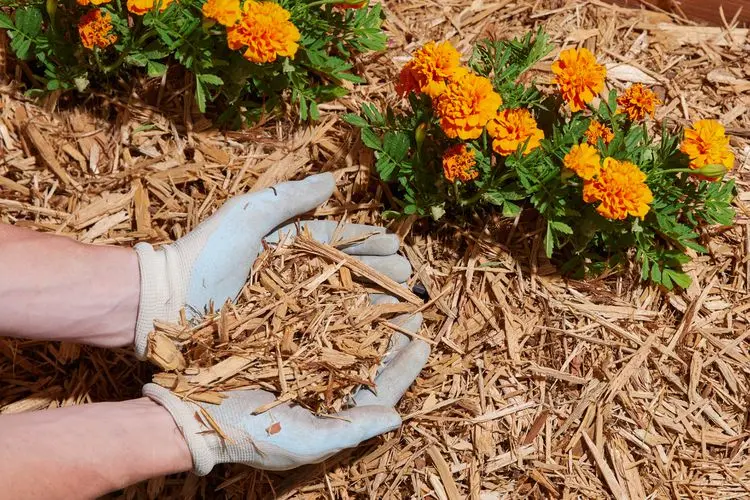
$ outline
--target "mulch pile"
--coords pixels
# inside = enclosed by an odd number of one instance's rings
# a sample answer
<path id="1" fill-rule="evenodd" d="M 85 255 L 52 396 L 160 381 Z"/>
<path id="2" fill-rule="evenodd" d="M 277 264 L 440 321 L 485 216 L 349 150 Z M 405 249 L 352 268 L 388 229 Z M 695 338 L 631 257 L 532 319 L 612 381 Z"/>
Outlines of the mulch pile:
<path id="1" fill-rule="evenodd" d="M 360 70 L 369 83 L 326 107 L 320 123 L 296 128 L 282 119 L 247 131 L 223 133 L 193 110 L 191 86 L 183 80 L 147 83 L 129 98 L 93 95 L 72 107 L 67 97 L 54 94 L 36 105 L 20 96 L 14 83 L 0 89 L 0 220 L 93 243 L 130 245 L 137 241 L 166 242 L 182 236 L 233 195 L 319 171 L 335 171 L 338 188 L 332 199 L 309 216 L 382 224 L 378 214 L 391 193 L 374 179 L 372 156 L 338 115 L 365 102 L 397 104 L 392 81 L 411 51 L 430 39 L 450 39 L 466 55 L 481 36 L 514 37 L 543 25 L 558 48 L 577 44 L 590 48 L 608 67 L 608 85 L 619 89 L 640 81 L 654 88 L 664 103 L 657 111 L 656 126 L 690 123 L 701 118 L 717 118 L 726 125 L 738 161 L 730 175 L 738 185 L 736 225 L 709 229 L 704 236 L 711 253 L 697 258 L 688 270 L 694 282 L 686 291 L 670 292 L 641 284 L 629 268 L 585 282 L 563 279 L 544 257 L 542 227 L 528 210 L 515 220 L 491 219 L 465 228 L 408 219 L 390 225 L 405 239 L 403 250 L 432 299 L 420 335 L 433 345 L 428 365 L 398 406 L 405 422 L 401 429 L 319 464 L 277 475 L 240 466 L 220 466 L 204 479 L 188 474 L 153 479 L 116 494 L 128 498 L 337 498 L 374 497 L 488 500 L 522 495 L 537 498 L 736 498 L 750 495 L 748 392 L 750 385 L 750 188 L 750 71 L 748 30 L 734 25 L 729 12 L 724 25 L 709 28 L 664 12 L 619 8 L 600 2 L 533 2 L 524 0 L 416 2 L 386 1 L 390 51 L 364 60 Z M 39 342 L 0 340 L 0 414 L 135 397 L 157 369 L 136 361 L 128 350 L 108 351 Z M 550 66 L 556 52 L 533 68 L 541 85 L 551 84 Z M 12 76 L 24 74 L 0 61 Z"/>

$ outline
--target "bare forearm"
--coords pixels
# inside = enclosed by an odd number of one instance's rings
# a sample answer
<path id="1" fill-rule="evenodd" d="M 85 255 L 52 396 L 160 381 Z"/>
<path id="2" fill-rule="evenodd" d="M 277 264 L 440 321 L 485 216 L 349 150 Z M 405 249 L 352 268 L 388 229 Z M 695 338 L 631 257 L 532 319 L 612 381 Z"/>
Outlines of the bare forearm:
<path id="1" fill-rule="evenodd" d="M 133 343 L 139 296 L 139 272 L 136 254 L 130 249 L 81 244 L 63 237 L 37 233 L 29 230 L 0 225 L 0 262 L 3 268 L 0 278 L 0 335 L 39 339 L 72 341 L 107 347 L 127 346 Z"/>
<path id="2" fill-rule="evenodd" d="M 50 499 L 93 498 L 103 494 L 152 477 L 189 470 L 192 466 L 191 455 L 183 438 L 169 413 L 150 399 L 141 399 L 117 403 L 101 403 L 37 412 L 0 416 L 0 491 L 15 499 L 40 498 Z"/>

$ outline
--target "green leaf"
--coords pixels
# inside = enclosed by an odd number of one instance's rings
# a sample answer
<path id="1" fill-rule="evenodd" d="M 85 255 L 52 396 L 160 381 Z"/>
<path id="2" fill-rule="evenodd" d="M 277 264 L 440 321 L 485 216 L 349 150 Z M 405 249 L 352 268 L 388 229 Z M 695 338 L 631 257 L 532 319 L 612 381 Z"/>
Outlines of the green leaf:
<path id="1" fill-rule="evenodd" d="M 687 288 L 691 285 L 692 281 L 691 277 L 684 272 L 678 271 L 671 269 L 665 269 L 664 274 L 670 278 L 675 284 L 682 288 Z"/>
<path id="2" fill-rule="evenodd" d="M 402 132 L 390 132 L 390 131 L 385 134 L 383 141 L 383 151 L 391 157 L 396 162 L 400 162 L 405 158 L 410 146 L 410 142 L 408 136 Z"/>
<path id="3" fill-rule="evenodd" d="M 223 85 L 224 81 L 219 77 L 215 75 L 211 74 L 201 74 L 197 76 L 197 79 L 206 84 L 213 85 Z"/>
<path id="4" fill-rule="evenodd" d="M 30 39 L 19 36 L 11 40 L 11 47 L 18 59 L 25 60 L 29 59 L 32 43 Z"/>
<path id="5" fill-rule="evenodd" d="M 574 233 L 572 228 L 568 225 L 562 222 L 556 221 L 552 221 L 550 224 L 554 230 L 556 230 L 562 233 L 568 234 L 572 235 Z"/>
<path id="6" fill-rule="evenodd" d="M 554 247 L 554 238 L 551 224 L 548 221 L 547 229 L 544 241 L 545 253 L 548 258 L 551 258 L 553 253 Z"/>
<path id="7" fill-rule="evenodd" d="M 156 61 L 148 61 L 146 65 L 147 71 L 148 76 L 153 78 L 163 76 L 167 69 L 166 65 L 160 62 Z"/>
<path id="8" fill-rule="evenodd" d="M 382 149 L 382 145 L 380 137 L 373 131 L 368 128 L 363 128 L 361 131 L 361 140 L 365 146 L 374 150 L 379 151 Z"/>
<path id="9" fill-rule="evenodd" d="M 368 126 L 367 121 L 360 116 L 356 114 L 352 113 L 348 113 L 341 118 L 346 122 L 350 124 L 359 128 L 364 128 Z"/>
<path id="10" fill-rule="evenodd" d="M 25 8 L 16 10 L 16 29 L 29 37 L 33 38 L 40 34 L 43 20 L 41 11 L 34 7 L 27 7 Z"/>
<path id="11" fill-rule="evenodd" d="M 0 28 L 10 30 L 14 29 L 14 25 L 10 18 L 7 15 L 0 12 Z"/>
<path id="12" fill-rule="evenodd" d="M 503 204 L 502 213 L 504 217 L 514 218 L 521 213 L 522 208 L 518 205 L 509 201 L 505 201 Z"/>

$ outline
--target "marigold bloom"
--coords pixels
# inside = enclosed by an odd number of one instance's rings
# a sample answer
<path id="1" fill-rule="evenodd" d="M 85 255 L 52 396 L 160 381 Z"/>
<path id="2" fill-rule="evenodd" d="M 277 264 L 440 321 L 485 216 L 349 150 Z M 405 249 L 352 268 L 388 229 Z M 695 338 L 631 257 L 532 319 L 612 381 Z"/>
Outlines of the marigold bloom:
<path id="1" fill-rule="evenodd" d="M 650 208 L 649 204 L 653 202 L 653 194 L 645 182 L 647 176 L 634 164 L 627 161 L 621 161 L 608 157 L 604 161 L 599 175 L 594 179 L 585 181 L 583 189 L 583 198 L 585 202 L 590 203 L 601 202 L 596 210 L 601 215 L 609 219 L 622 220 L 632 215 L 643 219 Z"/>
<path id="2" fill-rule="evenodd" d="M 209 0 L 202 6 L 202 12 L 205 17 L 210 18 L 225 26 L 233 26 L 240 18 L 242 12 L 239 0 Z"/>
<path id="3" fill-rule="evenodd" d="M 680 147 L 681 151 L 690 157 L 689 168 L 698 169 L 708 165 L 724 165 L 729 171 L 733 166 L 735 158 L 729 147 L 729 139 L 725 134 L 725 129 L 721 123 L 716 120 L 701 120 L 693 124 L 693 128 L 684 130 L 684 138 Z"/>
<path id="4" fill-rule="evenodd" d="M 468 73 L 460 79 L 451 82 L 444 93 L 438 98 L 435 104 L 435 110 L 440 119 L 440 125 L 447 136 L 451 138 L 459 137 L 464 140 L 479 138 L 486 124 L 497 112 L 498 107 L 502 104 L 502 98 L 493 88 L 489 79 Z"/>
<path id="5" fill-rule="evenodd" d="M 558 59 L 552 65 L 552 72 L 556 75 L 554 81 L 559 87 L 563 98 L 570 107 L 571 111 L 576 112 L 584 109 L 586 104 L 592 101 L 597 94 L 604 88 L 604 82 L 607 70 L 601 65 L 596 63 L 595 56 L 586 48 L 580 49 L 568 49 L 561 52 Z"/>
<path id="6" fill-rule="evenodd" d="M 474 149 L 470 149 L 464 144 L 458 144 L 445 151 L 442 163 L 445 177 L 448 181 L 453 183 L 457 180 L 463 182 L 467 182 L 478 177 L 479 173 L 475 168 L 476 164 Z"/>
<path id="7" fill-rule="evenodd" d="M 128 11 L 136 15 L 142 15 L 154 9 L 155 5 L 159 4 L 159 11 L 162 12 L 167 9 L 173 0 L 127 0 L 127 5 Z"/>
<path id="8" fill-rule="evenodd" d="M 93 49 L 94 47 L 105 48 L 113 44 L 117 41 L 118 37 L 112 33 L 111 15 L 105 12 L 103 15 L 99 9 L 95 9 L 82 16 L 79 21 L 78 26 L 79 33 L 83 46 L 89 49 Z"/>
<path id="9" fill-rule="evenodd" d="M 653 91 L 643 86 L 642 84 L 637 83 L 632 85 L 627 89 L 617 99 L 617 103 L 628 116 L 631 121 L 636 121 L 643 120 L 647 114 L 653 118 L 656 106 L 662 103 Z"/>
<path id="10" fill-rule="evenodd" d="M 429 42 L 413 54 L 413 58 L 404 66 L 400 73 L 396 89 L 402 96 L 410 92 L 424 93 L 434 99 L 445 91 L 449 82 L 464 75 L 467 71 L 460 67 L 460 54 L 449 41 L 440 43 Z"/>
<path id="11" fill-rule="evenodd" d="M 595 120 L 592 120 L 587 130 L 584 135 L 587 139 L 587 143 L 594 146 L 598 144 L 598 140 L 601 139 L 605 144 L 609 144 L 614 138 L 614 134 L 610 128 Z"/>
<path id="12" fill-rule="evenodd" d="M 87 6 L 91 4 L 96 5 L 100 5 L 105 4 L 110 2 L 112 0 L 76 0 L 79 5 L 83 6 Z"/>
<path id="13" fill-rule="evenodd" d="M 528 154 L 533 150 L 540 146 L 540 142 L 544 137 L 544 132 L 538 128 L 535 119 L 527 109 L 519 108 L 517 109 L 507 109 L 498 113 L 495 118 L 488 123 L 487 130 L 493 139 L 493 150 L 504 157 L 510 155 L 529 140 L 524 151 L 524 155 Z"/>
<path id="14" fill-rule="evenodd" d="M 251 0 L 247 0 L 243 7 L 243 13 L 239 23 L 227 29 L 227 35 L 228 47 L 233 50 L 237 50 L 247 47 L 243 55 L 248 61 L 259 64 L 277 61 L 277 56 L 294 57 L 299 47 L 300 33 L 297 28 L 290 20 L 290 13 L 278 4 L 271 2 L 258 2 Z"/>
<path id="15" fill-rule="evenodd" d="M 585 143 L 578 145 L 574 145 L 569 152 L 564 158 L 563 163 L 566 168 L 576 173 L 581 178 L 585 180 L 590 180 L 599 175 L 601 168 L 601 159 L 595 147 Z"/>

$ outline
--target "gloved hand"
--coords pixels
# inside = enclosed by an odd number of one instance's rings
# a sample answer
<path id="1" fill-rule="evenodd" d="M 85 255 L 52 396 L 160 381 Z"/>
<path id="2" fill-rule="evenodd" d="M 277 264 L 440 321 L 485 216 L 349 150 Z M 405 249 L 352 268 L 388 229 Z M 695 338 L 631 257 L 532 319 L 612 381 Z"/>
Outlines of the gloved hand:
<path id="1" fill-rule="evenodd" d="M 138 257 L 141 278 L 140 289 L 140 300 L 135 337 L 135 352 L 140 359 L 145 359 L 148 335 L 153 329 L 154 320 L 177 322 L 181 308 L 185 307 L 189 315 L 203 313 L 211 302 L 218 309 L 228 300 L 235 300 L 248 277 L 253 262 L 261 250 L 261 239 L 268 234 L 270 239 L 278 238 L 275 228 L 292 218 L 313 209 L 327 200 L 334 190 L 335 182 L 330 172 L 309 177 L 301 181 L 284 183 L 255 193 L 238 196 L 229 200 L 214 214 L 180 240 L 155 250 L 149 243 L 139 243 L 135 247 Z M 396 254 L 400 243 L 395 235 L 385 233 L 383 228 L 360 225 L 346 225 L 341 238 L 347 239 L 361 233 L 380 233 L 361 243 L 342 249 L 398 282 L 406 281 L 411 271 L 408 261 Z M 308 221 L 307 225 L 313 237 L 323 242 L 329 242 L 337 223 L 330 221 Z"/>
<path id="2" fill-rule="evenodd" d="M 217 463 L 240 463 L 267 470 L 285 470 L 312 463 L 318 463 L 344 449 L 356 446 L 366 440 L 399 427 L 402 419 L 393 408 L 420 372 L 427 360 L 430 350 L 426 343 L 417 339 L 412 341 L 407 335 L 396 333 L 391 338 L 389 350 L 375 379 L 375 389 L 362 388 L 354 395 L 351 408 L 341 412 L 334 418 L 318 417 L 300 406 L 284 403 L 258 415 L 253 415 L 254 410 L 274 400 L 274 395 L 263 390 L 241 390 L 224 393 L 228 397 L 219 405 L 185 402 L 166 389 L 155 384 L 146 384 L 142 393 L 163 406 L 170 412 L 185 438 L 193 458 L 194 473 L 205 476 Z M 420 314 L 398 316 L 394 321 L 408 331 L 417 332 L 423 322 Z M 225 440 L 198 418 L 200 404 L 229 439 Z M 380 295 L 371 297 L 373 303 L 396 302 L 392 296 Z"/>

